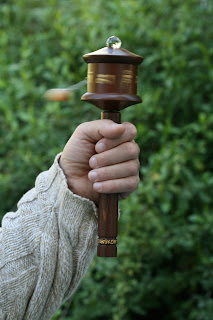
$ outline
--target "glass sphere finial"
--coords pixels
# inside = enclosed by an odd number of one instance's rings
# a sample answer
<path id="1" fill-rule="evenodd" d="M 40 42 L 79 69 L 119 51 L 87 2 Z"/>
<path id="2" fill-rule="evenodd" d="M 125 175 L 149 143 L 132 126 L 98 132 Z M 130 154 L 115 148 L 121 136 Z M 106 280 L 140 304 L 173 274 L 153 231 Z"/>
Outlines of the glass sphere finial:
<path id="1" fill-rule="evenodd" d="M 119 38 L 115 36 L 112 36 L 108 38 L 106 43 L 107 45 L 107 47 L 115 49 L 120 48 L 122 43 L 120 39 Z"/>

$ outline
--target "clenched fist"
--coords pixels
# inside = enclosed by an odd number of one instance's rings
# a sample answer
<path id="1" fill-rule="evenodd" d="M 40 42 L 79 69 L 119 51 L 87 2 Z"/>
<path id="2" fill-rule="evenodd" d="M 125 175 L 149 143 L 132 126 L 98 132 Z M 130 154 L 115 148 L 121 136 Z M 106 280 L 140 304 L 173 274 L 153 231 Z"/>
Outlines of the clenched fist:
<path id="1" fill-rule="evenodd" d="M 126 122 L 121 124 L 117 124 L 110 120 L 98 120 L 84 123 L 78 126 L 69 140 L 66 145 L 61 156 L 59 163 L 67 179 L 70 190 L 74 193 L 98 203 L 98 193 L 118 193 L 120 199 L 124 199 L 137 188 L 139 181 L 139 147 L 134 141 L 137 131 L 133 124 Z"/>

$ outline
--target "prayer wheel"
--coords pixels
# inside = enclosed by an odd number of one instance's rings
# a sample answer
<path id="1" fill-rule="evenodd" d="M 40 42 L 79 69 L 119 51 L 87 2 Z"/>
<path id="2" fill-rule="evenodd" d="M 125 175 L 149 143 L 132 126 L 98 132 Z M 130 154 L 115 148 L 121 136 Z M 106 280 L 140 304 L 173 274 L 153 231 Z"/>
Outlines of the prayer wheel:
<path id="1" fill-rule="evenodd" d="M 142 63 L 143 59 L 142 57 L 122 48 L 120 39 L 112 35 L 107 41 L 107 46 L 101 49 L 84 55 L 83 58 L 88 63 L 87 82 L 87 91 L 81 98 L 81 99 L 90 103 L 103 110 L 101 114 L 101 119 L 110 119 L 119 124 L 121 120 L 120 111 L 125 108 L 138 103 L 142 102 L 141 98 L 137 95 L 137 73 L 138 65 Z M 118 194 L 100 194 L 99 200 L 98 229 L 98 240 L 97 255 L 101 257 L 117 257 L 117 238 L 118 216 Z"/>

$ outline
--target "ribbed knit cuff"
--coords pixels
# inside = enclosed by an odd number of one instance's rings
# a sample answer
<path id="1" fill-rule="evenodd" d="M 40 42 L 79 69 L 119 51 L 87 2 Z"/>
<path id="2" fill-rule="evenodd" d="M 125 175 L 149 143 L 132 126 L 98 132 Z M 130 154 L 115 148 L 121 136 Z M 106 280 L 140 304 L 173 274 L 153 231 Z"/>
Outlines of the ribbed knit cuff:
<path id="1" fill-rule="evenodd" d="M 61 183 L 65 189 L 65 190 L 67 194 L 69 198 L 70 197 L 72 202 L 72 206 L 76 204 L 77 206 L 82 205 L 90 207 L 93 211 L 96 217 L 98 217 L 98 211 L 97 207 L 94 202 L 88 199 L 75 194 L 69 189 L 67 180 L 65 175 L 62 169 L 59 164 L 59 162 L 62 152 L 55 157 L 55 159 L 53 165 L 50 169 L 51 170 L 52 168 L 54 172 L 53 173 L 54 175 L 55 171 L 58 173 L 61 179 Z"/>

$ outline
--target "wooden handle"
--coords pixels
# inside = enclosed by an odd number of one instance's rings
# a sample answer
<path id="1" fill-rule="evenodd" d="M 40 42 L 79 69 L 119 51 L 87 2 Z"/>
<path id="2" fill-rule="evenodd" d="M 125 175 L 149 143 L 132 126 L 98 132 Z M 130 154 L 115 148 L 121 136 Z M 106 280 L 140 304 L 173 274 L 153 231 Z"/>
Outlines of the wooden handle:
<path id="1" fill-rule="evenodd" d="M 118 214 L 118 194 L 100 194 L 99 199 L 99 204 L 98 227 L 98 240 L 97 255 L 100 257 L 117 257 L 117 236 Z M 119 124 L 121 120 L 120 112 L 106 112 L 101 113 L 101 119 L 110 119 Z"/>

